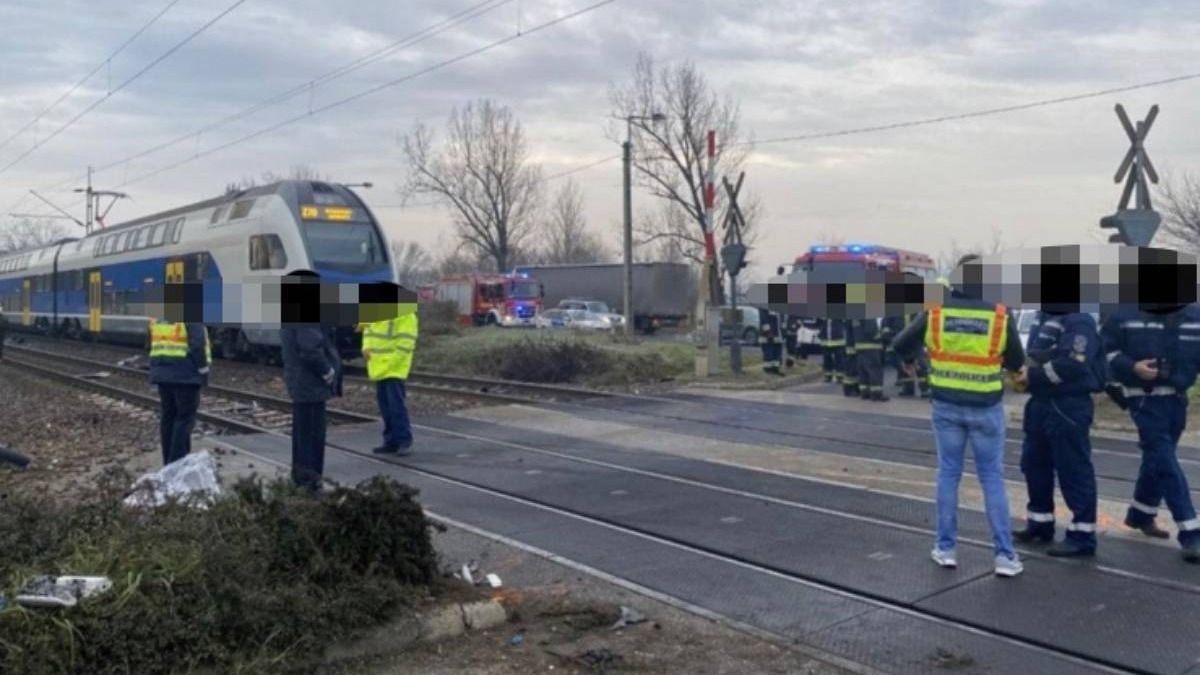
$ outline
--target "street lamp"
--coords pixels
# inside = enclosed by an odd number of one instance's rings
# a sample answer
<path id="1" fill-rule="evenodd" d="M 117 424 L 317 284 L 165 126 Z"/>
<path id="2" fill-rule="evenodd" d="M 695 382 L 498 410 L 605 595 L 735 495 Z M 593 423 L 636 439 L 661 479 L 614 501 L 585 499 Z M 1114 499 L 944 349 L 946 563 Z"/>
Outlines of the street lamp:
<path id="1" fill-rule="evenodd" d="M 623 182 L 624 198 L 624 299 L 625 335 L 632 335 L 634 325 L 632 304 L 633 300 L 633 285 L 632 252 L 633 246 L 632 231 L 632 125 L 634 121 L 650 121 L 655 124 L 662 123 L 668 118 L 658 111 L 648 115 L 631 115 L 624 117 L 627 124 L 627 138 L 623 145 L 623 154 L 624 176 Z"/>

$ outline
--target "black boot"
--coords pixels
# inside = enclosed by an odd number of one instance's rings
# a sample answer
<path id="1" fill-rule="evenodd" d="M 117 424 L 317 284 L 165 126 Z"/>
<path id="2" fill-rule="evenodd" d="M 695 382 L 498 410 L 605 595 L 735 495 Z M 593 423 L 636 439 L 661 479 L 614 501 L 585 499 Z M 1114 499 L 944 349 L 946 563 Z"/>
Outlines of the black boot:
<path id="1" fill-rule="evenodd" d="M 1136 525 L 1127 514 L 1124 523 L 1126 526 L 1139 531 L 1146 536 L 1158 539 L 1169 539 L 1171 534 L 1167 531 L 1162 529 L 1157 526 L 1156 522 L 1152 521 L 1144 525 Z"/>
<path id="2" fill-rule="evenodd" d="M 1054 530 L 1051 528 L 1040 528 L 1032 527 L 1027 525 L 1025 529 L 1014 532 L 1013 535 L 1014 540 L 1023 544 L 1032 544 L 1034 543 L 1047 544 L 1052 542 L 1054 538 Z"/>
<path id="3" fill-rule="evenodd" d="M 881 391 L 874 391 L 871 397 L 871 401 L 881 402 L 885 402 L 891 400 Z"/>
<path id="4" fill-rule="evenodd" d="M 1200 564 L 1200 541 L 1194 541 L 1187 545 L 1183 546 L 1182 555 L 1184 560 L 1189 563 L 1196 564 Z"/>
<path id="5" fill-rule="evenodd" d="M 1065 539 L 1061 542 L 1055 544 L 1047 550 L 1047 555 L 1054 557 L 1095 557 L 1095 547 Z"/>

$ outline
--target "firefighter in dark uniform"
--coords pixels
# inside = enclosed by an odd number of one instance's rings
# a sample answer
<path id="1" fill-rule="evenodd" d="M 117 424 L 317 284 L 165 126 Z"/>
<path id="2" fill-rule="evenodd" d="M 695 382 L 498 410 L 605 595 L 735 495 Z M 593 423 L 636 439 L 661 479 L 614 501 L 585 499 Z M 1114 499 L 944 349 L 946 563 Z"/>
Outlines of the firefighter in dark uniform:
<path id="1" fill-rule="evenodd" d="M 762 353 L 763 371 L 769 374 L 782 376 L 782 352 L 783 348 L 779 315 L 763 308 L 760 312 L 760 320 L 759 343 Z"/>
<path id="2" fill-rule="evenodd" d="M 0 311 L 0 360 L 2 360 L 4 356 L 3 352 L 4 350 L 4 344 L 6 337 L 8 325 L 5 317 L 3 311 Z"/>
<path id="3" fill-rule="evenodd" d="M 841 321 L 833 319 L 823 319 L 820 324 L 819 339 L 821 343 L 823 358 L 823 369 L 825 382 L 833 382 L 842 383 L 841 361 L 843 360 L 846 341 Z"/>
<path id="4" fill-rule="evenodd" d="M 149 381 L 158 386 L 160 397 L 160 441 L 164 467 L 189 455 L 191 435 L 199 406 L 201 388 L 207 384 L 211 363 L 211 346 L 203 323 L 184 320 L 194 318 L 196 309 L 184 306 L 185 284 L 168 284 L 165 291 L 166 301 L 163 314 L 167 319 L 154 321 L 149 327 L 150 357 Z"/>
<path id="5" fill-rule="evenodd" d="M 852 319 L 835 320 L 840 323 L 842 332 L 845 338 L 845 343 L 841 365 L 841 369 L 843 389 L 843 395 L 849 397 L 860 395 L 857 354 Z"/>
<path id="6" fill-rule="evenodd" d="M 1038 315 L 1038 322 L 1031 331 L 1027 348 L 1027 386 L 1031 396 L 1025 407 L 1023 425 L 1025 434 L 1021 462 L 1028 489 L 1028 511 L 1026 529 L 1013 534 L 1022 543 L 1051 542 L 1055 533 L 1054 494 L 1056 473 L 1062 494 L 1073 515 L 1064 540 L 1049 550 L 1049 555 L 1061 557 L 1092 557 L 1096 548 L 1097 485 L 1091 455 L 1089 432 L 1093 419 L 1093 393 L 1103 390 L 1106 377 L 1105 361 L 1095 320 L 1088 314 L 1049 305 Z"/>
<path id="7" fill-rule="evenodd" d="M 1195 382 L 1200 364 L 1200 306 L 1189 305 L 1180 307 L 1152 307 L 1121 310 L 1106 318 L 1101 332 L 1110 376 L 1121 385 L 1123 396 L 1138 433 L 1142 459 L 1132 501 L 1125 518 L 1125 525 L 1152 537 L 1165 538 L 1170 535 L 1156 525 L 1155 520 L 1160 502 L 1165 502 L 1178 528 L 1178 538 L 1186 562 L 1200 563 L 1200 520 L 1197 516 L 1186 477 L 1177 458 L 1177 445 L 1187 421 L 1188 392 Z"/>
<path id="8" fill-rule="evenodd" d="M 860 398 L 876 401 L 888 401 L 883 391 L 883 347 L 879 325 L 877 319 L 861 319 L 855 321 L 854 334 L 858 362 Z"/>

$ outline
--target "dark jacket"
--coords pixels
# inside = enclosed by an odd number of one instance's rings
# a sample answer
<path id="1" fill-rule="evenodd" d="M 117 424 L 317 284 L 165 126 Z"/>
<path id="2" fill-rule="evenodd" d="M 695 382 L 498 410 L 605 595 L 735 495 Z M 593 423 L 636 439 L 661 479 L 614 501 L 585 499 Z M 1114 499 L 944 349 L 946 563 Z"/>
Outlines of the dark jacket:
<path id="1" fill-rule="evenodd" d="M 774 344 L 781 342 L 781 330 L 779 316 L 773 312 L 763 310 L 760 314 L 760 319 L 759 344 Z"/>
<path id="2" fill-rule="evenodd" d="M 315 324 L 284 326 L 281 330 L 281 349 L 284 366 L 284 378 L 290 397 L 296 403 L 314 403 L 326 401 L 342 394 L 342 370 L 332 328 Z M 332 370 L 334 374 L 332 386 L 322 378 Z"/>
<path id="3" fill-rule="evenodd" d="M 1111 378 L 1130 389 L 1143 389 L 1164 386 L 1172 387 L 1181 393 L 1187 391 L 1195 381 L 1200 360 L 1200 307 L 1189 305 L 1178 311 L 1164 314 L 1132 310 L 1117 312 L 1105 320 L 1101 332 Z M 1143 381 L 1134 373 L 1134 364 L 1142 359 L 1166 359 L 1166 373 L 1160 372 L 1160 380 L 1151 382 Z"/>
<path id="4" fill-rule="evenodd" d="M 925 343 L 925 336 L 928 323 L 928 312 L 924 312 L 892 340 L 892 348 L 900 358 L 907 362 L 912 362 L 919 354 Z M 932 386 L 933 399 L 964 406 L 987 407 L 1002 401 L 1003 391 L 987 394 L 948 389 Z M 1010 312 L 1007 320 L 1006 341 L 1002 354 L 1002 368 L 1011 371 L 1018 371 L 1025 362 L 1025 354 L 1015 322 Z M 953 292 L 944 306 L 950 308 L 983 309 L 994 309 L 995 305 L 986 301 L 971 299 Z"/>
<path id="5" fill-rule="evenodd" d="M 870 345 L 877 345 L 881 343 L 881 336 L 878 322 L 874 319 L 858 319 L 853 321 L 851 327 L 854 341 L 857 346 Z"/>
<path id="6" fill-rule="evenodd" d="M 1031 330 L 1026 350 L 1031 363 L 1028 370 L 1029 393 L 1036 397 L 1055 398 L 1087 396 L 1103 387 L 1102 364 L 1104 357 L 1096 324 L 1092 316 L 1085 313 L 1075 313 L 1054 315 L 1042 313 Z"/>
<path id="7" fill-rule="evenodd" d="M 166 384 L 203 386 L 208 384 L 209 366 L 206 353 L 205 326 L 200 323 L 186 323 L 187 337 L 187 355 L 186 359 L 168 358 L 150 358 L 149 380 L 153 384 Z"/>
<path id="8" fill-rule="evenodd" d="M 820 319 L 819 338 L 823 343 L 833 342 L 844 344 L 845 340 L 845 336 L 844 327 L 841 320 L 835 319 Z"/>
<path id="9" fill-rule="evenodd" d="M 842 335 L 844 336 L 845 342 L 845 346 L 853 351 L 855 347 L 855 332 L 853 328 L 854 320 L 850 319 L 841 319 L 840 322 Z"/>
<path id="10" fill-rule="evenodd" d="M 6 337 L 8 327 L 8 323 L 2 311 L 0 311 L 0 342 Z"/>

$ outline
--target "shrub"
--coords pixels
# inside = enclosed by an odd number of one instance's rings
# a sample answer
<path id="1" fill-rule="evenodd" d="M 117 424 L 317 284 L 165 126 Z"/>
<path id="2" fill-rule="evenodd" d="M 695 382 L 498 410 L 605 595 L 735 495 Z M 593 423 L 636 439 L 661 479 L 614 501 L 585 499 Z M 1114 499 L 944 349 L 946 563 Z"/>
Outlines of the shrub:
<path id="1" fill-rule="evenodd" d="M 43 673 L 131 673 L 186 672 L 192 670 L 274 672 L 304 668 L 332 641 L 352 637 L 391 618 L 397 610 L 426 596 L 436 573 L 436 558 L 425 518 L 412 489 L 378 476 L 354 489 L 340 488 L 314 500 L 285 484 L 246 479 L 231 487 L 229 496 L 205 511 L 174 502 L 152 510 L 124 508 L 121 500 L 128 477 L 107 481 L 92 495 L 71 506 L 36 497 L 11 497 L 0 511 L 0 583 L 11 606 L 0 613 L 0 672 Z M 29 576 L 39 574 L 108 575 L 115 587 L 68 610 L 28 610 L 11 605 L 16 592 Z"/>
<path id="2" fill-rule="evenodd" d="M 418 317 L 420 324 L 420 335 L 454 335 L 459 334 L 460 330 L 458 323 L 458 312 L 456 303 L 445 301 L 421 302 L 418 306 Z"/>

